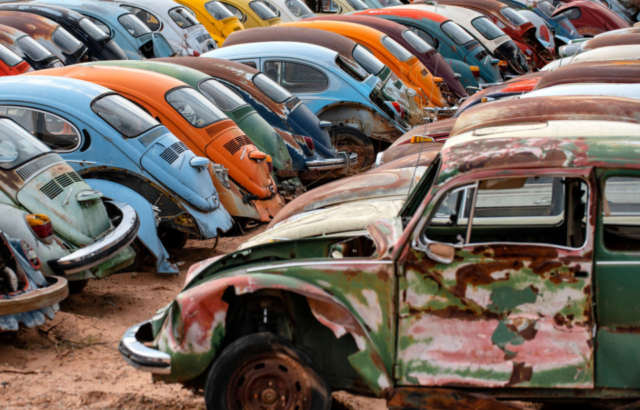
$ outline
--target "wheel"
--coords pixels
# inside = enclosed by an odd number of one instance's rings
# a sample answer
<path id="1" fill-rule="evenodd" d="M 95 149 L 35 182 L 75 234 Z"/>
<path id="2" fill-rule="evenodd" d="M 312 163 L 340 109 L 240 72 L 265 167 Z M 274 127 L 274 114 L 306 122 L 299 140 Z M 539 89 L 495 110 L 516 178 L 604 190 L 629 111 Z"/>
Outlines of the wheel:
<path id="1" fill-rule="evenodd" d="M 161 241 L 163 245 L 168 251 L 181 249 L 185 246 L 189 236 L 187 233 L 168 228 L 160 227 L 158 230 L 158 234 Z"/>
<path id="2" fill-rule="evenodd" d="M 84 280 L 79 280 L 69 281 L 68 283 L 69 293 L 72 294 L 78 294 L 82 292 L 87 285 L 89 281 L 90 280 L 86 279 Z"/>
<path id="3" fill-rule="evenodd" d="M 351 167 L 351 173 L 357 173 L 369 169 L 375 161 L 375 154 L 373 145 L 367 136 L 358 130 L 351 127 L 338 127 L 331 130 L 331 136 L 332 142 L 338 151 L 350 151 L 358 154 L 358 162 Z"/>
<path id="4" fill-rule="evenodd" d="M 327 384 L 318 374 L 309 356 L 296 348 L 287 340 L 272 333 L 257 333 L 241 337 L 224 349 L 210 368 L 205 385 L 205 402 L 207 410 L 260 410 L 264 409 L 283 410 L 331 410 L 331 393 Z"/>

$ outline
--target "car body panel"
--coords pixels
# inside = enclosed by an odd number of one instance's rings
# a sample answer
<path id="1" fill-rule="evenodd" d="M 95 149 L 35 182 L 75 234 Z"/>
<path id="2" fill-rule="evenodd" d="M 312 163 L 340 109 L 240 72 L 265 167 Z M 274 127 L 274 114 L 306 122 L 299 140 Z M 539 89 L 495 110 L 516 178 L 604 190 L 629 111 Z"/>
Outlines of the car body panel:
<path id="1" fill-rule="evenodd" d="M 573 64 L 544 74 L 534 89 L 538 90 L 563 84 L 580 83 L 636 83 L 640 82 L 640 64 L 635 62 L 615 61 L 604 61 L 602 62 L 594 62 Z"/>
<path id="2" fill-rule="evenodd" d="M 243 25 L 236 16 L 227 17 L 219 20 L 208 11 L 205 5 L 212 0 L 180 0 L 175 1 L 192 11 L 198 20 L 206 29 L 220 47 L 228 35 L 236 31 L 245 29 Z"/>
<path id="3" fill-rule="evenodd" d="M 632 27 L 629 23 L 623 19 L 614 12 L 603 6 L 589 1 L 574 1 L 563 5 L 559 5 L 553 15 L 565 14 L 580 34 L 586 37 L 592 37 L 598 34 L 611 30 Z M 579 15 L 575 19 L 572 14 L 566 14 L 573 9 L 579 10 Z"/>
<path id="4" fill-rule="evenodd" d="M 571 64 L 595 62 L 610 61 L 635 61 L 640 59 L 637 54 L 640 49 L 640 45 L 622 45 L 618 46 L 614 46 L 594 49 L 577 54 L 573 56 L 562 58 L 551 63 L 544 67 L 541 71 L 552 71 L 560 67 L 563 67 Z"/>

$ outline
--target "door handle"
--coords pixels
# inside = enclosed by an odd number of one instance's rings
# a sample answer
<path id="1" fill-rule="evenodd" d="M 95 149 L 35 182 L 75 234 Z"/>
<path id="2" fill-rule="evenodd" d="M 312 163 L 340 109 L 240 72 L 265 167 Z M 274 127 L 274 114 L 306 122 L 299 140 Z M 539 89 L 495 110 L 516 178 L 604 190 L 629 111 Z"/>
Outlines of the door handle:
<path id="1" fill-rule="evenodd" d="M 587 278 L 589 275 L 590 274 L 586 271 L 577 271 L 579 272 L 575 272 L 574 275 L 575 278 Z"/>

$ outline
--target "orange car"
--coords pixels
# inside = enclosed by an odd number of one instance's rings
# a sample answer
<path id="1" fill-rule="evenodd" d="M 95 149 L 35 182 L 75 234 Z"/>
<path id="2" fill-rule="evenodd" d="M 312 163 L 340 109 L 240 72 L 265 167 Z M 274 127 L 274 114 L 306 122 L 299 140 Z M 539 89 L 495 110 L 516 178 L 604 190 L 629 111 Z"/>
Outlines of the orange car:
<path id="1" fill-rule="evenodd" d="M 409 87 L 413 88 L 422 99 L 422 103 L 431 107 L 449 107 L 432 75 L 428 70 L 415 56 L 394 40 L 380 31 L 363 25 L 338 21 L 312 20 L 313 21 L 303 20 L 295 22 L 281 24 L 281 26 L 291 26 L 315 28 L 340 34 L 364 46 L 386 65 Z"/>
<path id="2" fill-rule="evenodd" d="M 269 222 L 284 205 L 284 200 L 277 192 L 276 186 L 270 175 L 267 155 L 259 151 L 253 143 L 240 129 L 235 123 L 197 91 L 179 80 L 162 74 L 130 68 L 76 65 L 57 69 L 53 69 L 37 72 L 41 75 L 69 77 L 94 83 L 109 88 L 132 101 L 147 111 L 182 141 L 197 155 L 206 156 L 214 162 L 212 177 L 222 203 L 232 216 Z M 218 163 L 227 168 L 229 178 L 225 178 L 225 172 L 220 170 Z M 140 148 L 144 148 L 145 142 L 141 140 Z"/>

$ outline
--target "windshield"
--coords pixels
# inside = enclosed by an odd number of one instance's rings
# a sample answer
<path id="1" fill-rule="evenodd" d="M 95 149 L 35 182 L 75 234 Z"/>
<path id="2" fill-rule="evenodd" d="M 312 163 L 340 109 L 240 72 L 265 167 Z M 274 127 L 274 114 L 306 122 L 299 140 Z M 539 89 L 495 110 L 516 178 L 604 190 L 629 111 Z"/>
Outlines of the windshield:
<path id="1" fill-rule="evenodd" d="M 17 40 L 18 45 L 23 51 L 26 55 L 35 61 L 41 61 L 45 59 L 54 56 L 49 51 L 30 37 L 24 36 Z"/>
<path id="2" fill-rule="evenodd" d="M 347 0 L 350 5 L 356 10 L 365 10 L 370 8 L 361 0 Z"/>
<path id="3" fill-rule="evenodd" d="M 501 13 L 513 24 L 517 26 L 520 26 L 524 24 L 529 22 L 529 20 L 511 8 L 510 7 L 506 7 L 502 9 L 501 8 Z"/>
<path id="4" fill-rule="evenodd" d="M 413 47 L 420 53 L 425 53 L 433 49 L 427 42 L 422 39 L 411 30 L 407 30 L 402 33 L 403 38 Z"/>
<path id="5" fill-rule="evenodd" d="M 282 103 L 286 101 L 292 97 L 291 93 L 262 73 L 258 73 L 253 79 L 254 84 L 263 92 L 270 98 L 274 101 L 278 103 Z"/>
<path id="6" fill-rule="evenodd" d="M 402 46 L 394 40 L 387 36 L 382 39 L 383 45 L 399 60 L 404 62 L 410 59 L 413 55 L 407 50 Z"/>
<path id="7" fill-rule="evenodd" d="M 228 8 L 218 1 L 212 1 L 205 4 L 205 8 L 214 19 L 220 21 L 234 16 Z"/>
<path id="8" fill-rule="evenodd" d="M 95 24 L 88 19 L 84 18 L 79 22 L 79 26 L 94 40 L 99 41 L 107 38 L 110 36 L 102 30 Z"/>
<path id="9" fill-rule="evenodd" d="M 227 112 L 248 104 L 238 95 L 238 94 L 227 87 L 212 79 L 199 83 L 199 90 L 212 102 L 223 111 Z"/>
<path id="10" fill-rule="evenodd" d="M 373 75 L 377 76 L 386 66 L 379 60 L 369 51 L 360 45 L 356 45 L 352 53 L 354 59 L 368 72 Z"/>
<path id="11" fill-rule="evenodd" d="M 207 98 L 192 88 L 186 87 L 170 90 L 166 95 L 167 102 L 187 120 L 192 125 L 197 128 L 203 128 L 217 121 L 227 118 L 225 114 L 208 100 Z"/>
<path id="12" fill-rule="evenodd" d="M 9 169 L 13 168 L 43 153 L 50 152 L 49 148 L 34 137 L 31 134 L 11 120 L 4 118 L 0 120 L 0 168 Z"/>
<path id="13" fill-rule="evenodd" d="M 458 45 L 463 45 L 469 43 L 475 39 L 467 32 L 463 29 L 456 23 L 452 21 L 447 21 L 441 25 L 442 30 Z"/>
<path id="14" fill-rule="evenodd" d="M 134 37 L 139 37 L 143 35 L 151 33 L 151 30 L 138 18 L 131 14 L 124 14 L 118 18 L 119 21 L 126 30 Z"/>
<path id="15" fill-rule="evenodd" d="M 169 15 L 178 26 L 184 29 L 199 24 L 196 18 L 184 8 L 176 8 L 169 11 Z"/>
<path id="16" fill-rule="evenodd" d="M 132 102 L 119 95 L 109 94 L 94 101 L 91 106 L 92 110 L 121 134 L 125 137 L 130 138 L 136 137 L 150 129 L 159 125 L 157 121 L 141 108 Z"/>
<path id="17" fill-rule="evenodd" d="M 503 31 L 494 24 L 484 17 L 479 17 L 481 18 L 474 19 L 471 23 L 485 38 L 489 40 L 493 40 L 500 37 L 506 35 Z"/>
<path id="18" fill-rule="evenodd" d="M 314 14 L 310 8 L 303 2 L 299 0 L 285 0 L 286 7 L 290 10 L 293 15 L 297 17 L 310 16 Z"/>
<path id="19" fill-rule="evenodd" d="M 3 45 L 0 44 L 0 58 L 7 66 L 12 67 L 16 66 L 18 64 L 22 61 L 23 61 L 22 58 L 17 55 L 12 51 Z"/>
<path id="20" fill-rule="evenodd" d="M 257 14 L 259 18 L 266 21 L 272 19 L 277 18 L 273 11 L 263 3 L 259 1 L 254 1 L 249 4 L 250 8 Z"/>
<path id="21" fill-rule="evenodd" d="M 54 32 L 52 36 L 52 40 L 64 53 L 68 54 L 72 54 L 80 48 L 83 44 L 69 33 L 68 31 L 63 28 L 59 26 Z"/>

